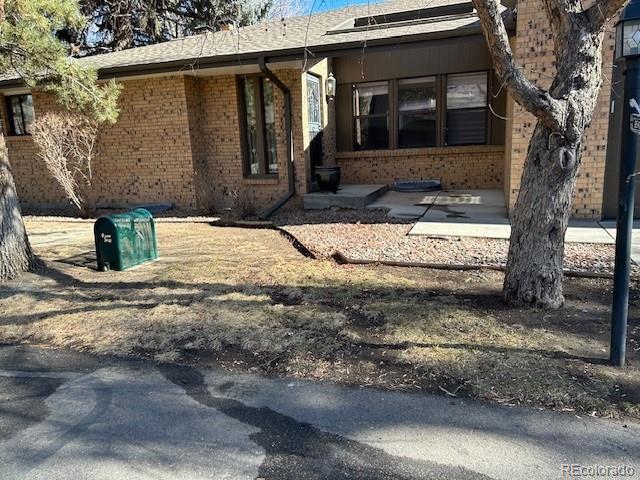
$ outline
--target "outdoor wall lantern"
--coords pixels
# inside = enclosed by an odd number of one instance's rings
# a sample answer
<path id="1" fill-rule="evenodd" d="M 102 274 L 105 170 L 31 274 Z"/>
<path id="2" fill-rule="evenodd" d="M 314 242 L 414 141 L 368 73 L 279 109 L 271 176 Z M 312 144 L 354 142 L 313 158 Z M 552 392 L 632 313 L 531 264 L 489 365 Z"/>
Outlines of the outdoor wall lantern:
<path id="1" fill-rule="evenodd" d="M 616 27 L 616 64 L 623 68 L 624 82 L 622 131 L 621 136 L 621 156 L 619 168 L 619 195 L 616 234 L 616 243 L 610 355 L 610 361 L 614 366 L 623 367 L 625 363 L 628 317 L 630 270 L 630 257 L 634 210 L 636 166 L 636 157 L 640 148 L 640 0 L 632 0 L 624 10 Z"/>
<path id="2" fill-rule="evenodd" d="M 326 92 L 326 96 L 327 102 L 333 101 L 335 99 L 337 82 L 333 74 L 334 73 L 330 73 L 326 80 L 325 90 Z"/>
<path id="3" fill-rule="evenodd" d="M 625 57 L 635 56 L 640 54 L 640 2 L 632 0 L 622 13 L 620 20 L 616 26 L 616 37 L 615 56 L 616 60 Z"/>

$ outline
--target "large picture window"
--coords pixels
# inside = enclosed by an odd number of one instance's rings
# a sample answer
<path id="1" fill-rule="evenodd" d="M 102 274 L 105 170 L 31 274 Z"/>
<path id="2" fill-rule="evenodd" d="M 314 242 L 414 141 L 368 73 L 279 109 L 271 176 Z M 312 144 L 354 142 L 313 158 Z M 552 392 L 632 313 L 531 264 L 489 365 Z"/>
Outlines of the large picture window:
<path id="1" fill-rule="evenodd" d="M 278 173 L 276 123 L 276 118 L 273 83 L 265 77 L 252 76 L 240 78 L 243 105 L 244 121 L 244 151 L 246 167 L 245 171 L 246 175 L 270 175 Z"/>
<path id="2" fill-rule="evenodd" d="M 31 133 L 31 129 L 34 119 L 34 112 L 32 96 L 28 94 L 21 95 L 7 96 L 6 98 L 6 106 L 8 115 L 9 133 L 11 135 L 27 135 Z"/>
<path id="3" fill-rule="evenodd" d="M 490 137 L 490 123 L 488 97 L 489 71 L 459 74 L 445 74 L 357 84 L 352 84 L 351 110 L 352 114 L 351 139 L 345 127 L 338 134 L 339 144 L 345 146 L 351 143 L 353 150 L 424 148 L 440 146 L 473 145 L 487 144 Z M 345 98 L 340 111 L 347 113 L 348 105 Z"/>
<path id="4" fill-rule="evenodd" d="M 436 116 L 436 104 L 437 90 L 435 77 L 399 80 L 398 85 L 398 148 L 435 146 L 437 141 Z"/>
<path id="5" fill-rule="evenodd" d="M 389 148 L 389 89 L 388 82 L 369 83 L 353 85 L 354 149 L 359 150 L 378 149 Z"/>
<path id="6" fill-rule="evenodd" d="M 446 120 L 446 145 L 484 144 L 487 140 L 488 111 L 487 96 L 487 72 L 481 72 L 464 74 L 446 75 L 446 101 L 447 105 Z"/>

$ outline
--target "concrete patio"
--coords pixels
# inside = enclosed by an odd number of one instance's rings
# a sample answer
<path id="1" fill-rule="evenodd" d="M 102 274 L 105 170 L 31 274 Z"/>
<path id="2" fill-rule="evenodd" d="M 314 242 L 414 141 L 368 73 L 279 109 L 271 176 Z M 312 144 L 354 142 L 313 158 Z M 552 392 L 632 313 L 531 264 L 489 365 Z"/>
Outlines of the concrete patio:
<path id="1" fill-rule="evenodd" d="M 342 208 L 364 208 L 376 200 L 387 191 L 387 186 L 382 184 L 362 185 L 353 185 L 348 184 L 341 185 L 336 193 L 323 191 L 312 192 L 304 194 L 303 199 L 304 208 L 308 210 L 317 210 L 335 207 Z"/>
<path id="2" fill-rule="evenodd" d="M 367 208 L 389 208 L 389 216 L 397 218 L 417 218 L 417 221 L 410 231 L 408 235 L 424 235 L 434 237 L 445 237 L 449 236 L 506 239 L 510 238 L 511 229 L 503 192 L 499 190 L 442 190 L 444 191 L 416 193 L 387 192 L 375 201 L 369 204 Z M 615 244 L 616 221 L 581 220 L 570 220 L 565 239 L 569 243 Z M 640 263 L 640 220 L 634 226 L 634 239 L 631 256 L 635 263 Z"/>
<path id="3" fill-rule="evenodd" d="M 411 235 L 456 236 L 509 239 L 510 235 L 510 225 L 503 192 L 499 190 L 446 190 L 425 195 L 420 204 L 426 205 L 426 210 L 409 233 Z M 594 243 L 613 244 L 615 240 L 615 222 L 602 222 L 595 220 L 571 220 L 564 240 L 571 243 Z"/>

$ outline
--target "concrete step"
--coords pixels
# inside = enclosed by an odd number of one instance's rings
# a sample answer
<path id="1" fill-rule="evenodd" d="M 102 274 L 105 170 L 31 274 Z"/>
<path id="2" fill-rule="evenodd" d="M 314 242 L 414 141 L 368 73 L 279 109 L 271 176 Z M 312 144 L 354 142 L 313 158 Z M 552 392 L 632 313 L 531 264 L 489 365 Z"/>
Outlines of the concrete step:
<path id="1" fill-rule="evenodd" d="M 346 208 L 363 208 L 386 192 L 388 186 L 379 184 L 373 185 L 349 185 L 347 184 L 340 187 L 337 193 L 325 192 L 313 192 L 303 195 L 304 209 L 324 209 L 333 207 Z"/>

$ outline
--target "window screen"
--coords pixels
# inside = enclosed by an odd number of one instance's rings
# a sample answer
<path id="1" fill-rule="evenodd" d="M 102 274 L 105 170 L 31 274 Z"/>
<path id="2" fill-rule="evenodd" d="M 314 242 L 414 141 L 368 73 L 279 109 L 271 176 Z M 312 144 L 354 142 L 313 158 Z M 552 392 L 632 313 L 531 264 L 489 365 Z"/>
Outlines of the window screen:
<path id="1" fill-rule="evenodd" d="M 446 121 L 446 145 L 484 144 L 487 140 L 487 72 L 482 72 L 464 74 L 448 75 L 446 97 L 447 104 Z"/>

